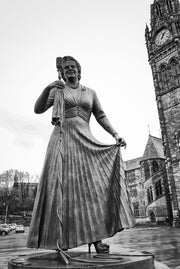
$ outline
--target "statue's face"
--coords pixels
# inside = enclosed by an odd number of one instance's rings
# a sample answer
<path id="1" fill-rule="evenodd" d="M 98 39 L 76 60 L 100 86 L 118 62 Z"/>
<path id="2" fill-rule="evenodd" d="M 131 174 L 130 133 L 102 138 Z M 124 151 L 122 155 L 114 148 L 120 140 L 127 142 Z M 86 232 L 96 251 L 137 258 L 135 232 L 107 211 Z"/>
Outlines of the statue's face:
<path id="1" fill-rule="evenodd" d="M 72 82 L 74 81 L 75 83 L 78 79 L 78 70 L 75 62 L 70 60 L 71 61 L 65 61 L 67 62 L 63 63 L 63 70 L 65 79 Z"/>

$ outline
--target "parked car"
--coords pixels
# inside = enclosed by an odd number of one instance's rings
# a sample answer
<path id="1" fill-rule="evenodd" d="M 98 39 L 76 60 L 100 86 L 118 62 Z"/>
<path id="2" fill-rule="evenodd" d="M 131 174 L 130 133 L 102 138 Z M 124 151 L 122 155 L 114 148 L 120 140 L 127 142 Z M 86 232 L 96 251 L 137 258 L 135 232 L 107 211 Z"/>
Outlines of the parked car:
<path id="1" fill-rule="evenodd" d="M 15 230 L 17 226 L 17 224 L 15 223 L 11 223 L 10 226 L 11 230 Z"/>
<path id="2" fill-rule="evenodd" d="M 7 235 L 10 231 L 7 225 L 5 224 L 1 224 L 0 227 L 0 234 L 5 235 Z"/>
<path id="3" fill-rule="evenodd" d="M 15 229 L 16 233 L 24 233 L 25 231 L 25 227 L 22 225 L 17 225 L 16 227 L 16 231 Z"/>
<path id="4" fill-rule="evenodd" d="M 8 229 L 10 230 L 8 231 L 12 231 L 13 229 L 11 225 L 12 224 L 6 224 Z"/>
<path id="5" fill-rule="evenodd" d="M 8 229 L 10 233 L 10 229 L 9 224 L 5 223 L 3 223 L 0 225 L 4 228 Z"/>

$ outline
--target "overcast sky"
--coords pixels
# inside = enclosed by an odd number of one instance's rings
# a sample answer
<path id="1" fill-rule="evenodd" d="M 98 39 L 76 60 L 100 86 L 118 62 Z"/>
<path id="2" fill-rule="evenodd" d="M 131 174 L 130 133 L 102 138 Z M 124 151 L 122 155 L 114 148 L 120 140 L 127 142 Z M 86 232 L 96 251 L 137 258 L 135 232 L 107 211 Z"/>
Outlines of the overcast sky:
<path id="1" fill-rule="evenodd" d="M 16 169 L 26 171 L 30 173 L 40 173 L 41 171 L 47 146 L 52 129 L 51 120 L 51 109 L 40 115 L 34 114 L 33 109 L 35 101 L 45 86 L 57 79 L 57 74 L 55 61 L 57 56 L 73 55 L 80 63 L 82 68 L 82 76 L 81 83 L 95 90 L 110 121 L 119 134 L 124 137 L 127 143 L 127 148 L 122 150 L 123 159 L 127 160 L 142 156 L 148 139 L 148 125 L 152 135 L 160 137 L 160 129 L 151 71 L 148 60 L 144 36 L 145 26 L 150 22 L 150 5 L 154 0 L 121 1 L 117 0 L 0 0 L 0 30 L 1 38 L 0 61 L 0 98 L 1 102 L 0 113 L 0 173 L 8 169 Z M 114 143 L 114 139 L 108 134 L 92 118 L 90 126 L 95 137 L 103 142 Z"/>

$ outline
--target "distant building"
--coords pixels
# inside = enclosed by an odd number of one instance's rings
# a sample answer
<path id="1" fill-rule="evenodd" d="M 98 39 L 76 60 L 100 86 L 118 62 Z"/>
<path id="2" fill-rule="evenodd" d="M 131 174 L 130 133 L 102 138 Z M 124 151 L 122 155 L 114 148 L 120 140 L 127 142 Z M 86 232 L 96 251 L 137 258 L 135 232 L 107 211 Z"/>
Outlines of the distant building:
<path id="1" fill-rule="evenodd" d="M 142 176 L 142 172 L 140 162 L 141 162 L 141 158 L 142 157 L 130 160 L 124 162 L 125 168 L 125 173 L 127 184 L 130 194 L 131 197 L 134 210 L 134 214 L 136 219 L 136 222 L 144 222 L 146 221 L 145 208 L 145 198 L 144 181 Z"/>
<path id="2" fill-rule="evenodd" d="M 170 195 L 168 187 L 168 182 L 164 155 L 163 150 L 162 139 L 149 135 L 149 137 L 142 157 L 126 161 L 125 164 L 125 173 L 128 186 L 132 199 L 134 211 L 135 218 L 137 223 L 151 222 L 152 223 L 164 222 L 168 218 L 172 219 L 172 213 Z"/>

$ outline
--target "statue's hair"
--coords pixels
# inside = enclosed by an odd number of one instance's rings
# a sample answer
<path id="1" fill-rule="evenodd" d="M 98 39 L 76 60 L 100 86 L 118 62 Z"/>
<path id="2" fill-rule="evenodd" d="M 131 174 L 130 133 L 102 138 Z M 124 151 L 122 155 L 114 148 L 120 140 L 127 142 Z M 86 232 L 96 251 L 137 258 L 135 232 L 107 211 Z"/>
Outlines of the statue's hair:
<path id="1" fill-rule="evenodd" d="M 78 72 L 78 79 L 80 82 L 81 76 L 81 67 L 79 63 L 74 57 L 70 56 L 65 56 L 62 58 L 58 58 L 61 59 L 59 63 L 58 68 L 60 70 L 63 80 L 66 81 L 66 79 L 64 75 L 63 64 L 67 61 L 74 61 L 76 65 Z"/>

